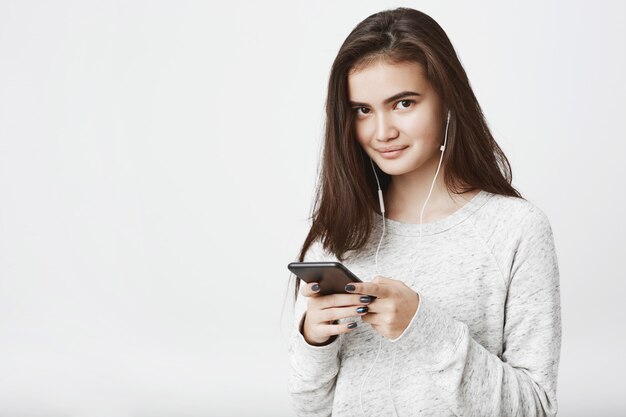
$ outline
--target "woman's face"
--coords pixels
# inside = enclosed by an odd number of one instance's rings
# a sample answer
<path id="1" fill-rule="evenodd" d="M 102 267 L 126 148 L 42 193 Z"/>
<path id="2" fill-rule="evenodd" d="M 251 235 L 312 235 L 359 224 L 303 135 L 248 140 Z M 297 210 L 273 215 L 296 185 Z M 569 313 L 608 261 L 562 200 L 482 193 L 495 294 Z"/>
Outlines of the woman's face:
<path id="1" fill-rule="evenodd" d="M 445 121 L 444 111 L 440 99 L 424 75 L 420 64 L 409 62 L 395 64 L 380 62 L 348 74 L 349 99 L 352 110 L 355 114 L 355 132 L 359 143 L 376 164 L 387 174 L 396 176 L 418 171 L 430 167 L 433 162 L 437 165 L 440 155 L 439 147 L 444 143 L 442 135 Z"/>

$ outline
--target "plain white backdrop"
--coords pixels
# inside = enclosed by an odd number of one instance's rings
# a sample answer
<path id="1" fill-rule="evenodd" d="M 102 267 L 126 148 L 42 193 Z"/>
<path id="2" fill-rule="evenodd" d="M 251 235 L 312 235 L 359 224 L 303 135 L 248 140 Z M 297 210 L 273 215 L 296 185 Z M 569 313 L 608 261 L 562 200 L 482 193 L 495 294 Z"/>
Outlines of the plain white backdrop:
<path id="1" fill-rule="evenodd" d="M 496 138 L 512 164 L 515 186 L 550 217 L 560 262 L 563 338 L 558 392 L 561 416 L 622 415 L 626 412 L 623 384 L 626 318 L 624 256 L 626 237 L 624 183 L 626 168 L 623 121 L 626 115 L 626 6 L 621 1 L 317 1 L 228 1 L 1 1 L 0 8 L 0 417 L 45 416 L 97 417 L 288 416 L 292 411 L 286 387 L 287 365 L 286 347 L 291 320 L 288 262 L 294 260 L 307 230 L 321 147 L 325 91 L 331 64 L 342 42 L 359 21 L 380 10 L 408 5 L 429 14 L 445 29 L 455 47 Z"/>

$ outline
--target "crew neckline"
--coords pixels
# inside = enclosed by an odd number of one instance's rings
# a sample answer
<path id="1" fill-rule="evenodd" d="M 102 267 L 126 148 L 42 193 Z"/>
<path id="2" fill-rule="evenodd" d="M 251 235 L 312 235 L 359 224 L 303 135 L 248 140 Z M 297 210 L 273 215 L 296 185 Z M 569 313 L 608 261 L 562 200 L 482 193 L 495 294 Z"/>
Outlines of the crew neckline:
<path id="1" fill-rule="evenodd" d="M 493 194 L 485 190 L 481 190 L 475 196 L 458 209 L 451 214 L 441 219 L 431 222 L 421 224 L 422 236 L 432 235 L 440 233 L 453 227 L 465 220 L 485 203 Z M 408 223 L 386 218 L 385 223 L 386 233 L 407 236 L 420 236 L 420 223 Z M 374 211 L 377 228 L 381 228 L 382 215 Z"/>

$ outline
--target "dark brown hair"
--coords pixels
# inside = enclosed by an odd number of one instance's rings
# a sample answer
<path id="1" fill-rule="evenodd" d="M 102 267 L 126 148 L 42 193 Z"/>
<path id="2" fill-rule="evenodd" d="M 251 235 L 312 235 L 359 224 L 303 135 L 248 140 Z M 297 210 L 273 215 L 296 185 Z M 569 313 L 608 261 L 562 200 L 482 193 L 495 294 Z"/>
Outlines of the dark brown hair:
<path id="1" fill-rule="evenodd" d="M 329 80 L 325 109 L 326 113 L 325 136 L 321 168 L 311 217 L 312 223 L 299 255 L 301 262 L 312 243 L 319 238 L 325 250 L 334 254 L 341 262 L 346 252 L 363 248 L 370 235 L 374 212 L 379 213 L 376 183 L 367 155 L 356 139 L 354 132 L 354 115 L 348 100 L 348 76 L 351 71 L 381 60 L 392 63 L 414 62 L 420 64 L 426 77 L 446 108 L 451 110 L 448 141 L 442 164 L 445 169 L 444 181 L 449 191 L 460 193 L 481 189 L 492 193 L 522 198 L 521 194 L 511 185 L 512 175 L 510 164 L 492 135 L 460 61 L 447 35 L 435 20 L 422 12 L 409 8 L 400 7 L 371 15 L 357 25 L 343 43 L 333 63 Z M 392 177 L 376 167 L 382 190 L 386 189 Z M 298 296 L 300 281 L 296 279 L 294 299 Z"/>

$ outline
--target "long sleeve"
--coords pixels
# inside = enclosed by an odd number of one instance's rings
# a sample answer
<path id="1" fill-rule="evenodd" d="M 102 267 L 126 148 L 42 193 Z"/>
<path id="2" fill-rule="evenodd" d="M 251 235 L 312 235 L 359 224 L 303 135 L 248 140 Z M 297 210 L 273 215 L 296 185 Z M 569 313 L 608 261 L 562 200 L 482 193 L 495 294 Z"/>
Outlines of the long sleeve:
<path id="1" fill-rule="evenodd" d="M 466 324 L 457 320 L 421 292 L 419 308 L 403 334 L 393 341 L 398 349 L 407 349 L 413 360 L 402 366 L 413 366 L 429 373 L 433 382 L 451 411 L 458 416 L 554 416 L 557 412 L 556 388 L 561 342 L 561 320 L 559 274 L 552 232 L 548 219 L 539 209 L 529 211 L 521 222 L 517 245 L 510 272 L 505 308 L 505 321 L 503 331 L 503 347 L 501 357 L 488 351 L 472 337 Z"/>
<path id="2" fill-rule="evenodd" d="M 288 386 L 294 411 L 299 416 L 331 416 L 337 374 L 340 366 L 339 353 L 341 337 L 336 338 L 326 346 L 314 346 L 307 343 L 301 332 L 301 327 L 307 307 L 307 298 L 299 295 L 296 301 L 294 312 L 294 322 L 288 348 L 289 363 Z M 316 241 L 305 255 L 305 261 L 312 261 L 333 260 L 324 257 Z"/>

